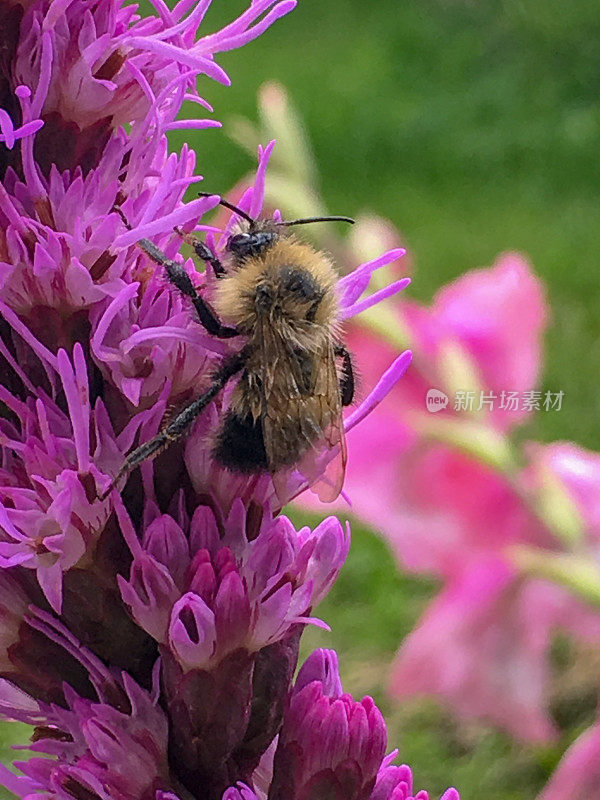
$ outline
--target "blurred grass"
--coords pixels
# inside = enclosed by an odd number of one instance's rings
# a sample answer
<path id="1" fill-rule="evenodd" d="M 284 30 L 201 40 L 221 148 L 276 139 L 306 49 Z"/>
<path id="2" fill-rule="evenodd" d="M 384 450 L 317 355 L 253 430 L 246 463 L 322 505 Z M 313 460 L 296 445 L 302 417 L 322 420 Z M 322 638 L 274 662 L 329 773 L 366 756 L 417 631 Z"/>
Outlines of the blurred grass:
<path id="1" fill-rule="evenodd" d="M 544 388 L 566 392 L 562 412 L 540 414 L 527 433 L 540 439 L 569 439 L 600 449 L 598 374 L 600 370 L 598 255 L 600 248 L 600 47 L 600 17 L 596 0 L 376 0 L 300 0 L 298 8 L 259 40 L 240 51 L 218 56 L 234 82 L 229 89 L 202 80 L 199 87 L 225 125 L 232 114 L 256 118 L 256 91 L 264 81 L 276 79 L 286 86 L 306 123 L 323 181 L 323 194 L 332 213 L 352 214 L 367 208 L 391 219 L 399 227 L 415 258 L 416 272 L 410 292 L 421 300 L 429 300 L 438 287 L 469 268 L 491 263 L 499 252 L 516 248 L 526 253 L 548 286 L 554 324 L 548 336 Z M 346 690 L 373 694 L 387 714 L 390 746 L 400 746 L 400 758 L 414 766 L 417 787 L 429 787 L 433 799 L 450 783 L 460 788 L 462 800 L 527 800 L 534 798 L 556 763 L 561 749 L 585 725 L 589 704 L 570 722 L 559 747 L 544 749 L 526 748 L 483 726 L 461 724 L 430 702 L 399 709 L 383 693 L 391 658 L 426 604 L 434 586 L 401 576 L 383 542 L 354 525 L 352 550 L 342 576 L 318 612 L 332 627 L 331 635 L 312 629 L 306 633 L 304 649 L 325 645 L 339 650 Z M 218 130 L 173 135 L 174 148 L 187 139 L 195 146 L 206 189 L 224 192 L 254 164 Z M 212 31 L 244 7 L 246 0 L 214 0 L 204 28 Z M 11 723 L 0 728 L 2 758 L 6 758 L 6 742 L 25 738 Z"/>

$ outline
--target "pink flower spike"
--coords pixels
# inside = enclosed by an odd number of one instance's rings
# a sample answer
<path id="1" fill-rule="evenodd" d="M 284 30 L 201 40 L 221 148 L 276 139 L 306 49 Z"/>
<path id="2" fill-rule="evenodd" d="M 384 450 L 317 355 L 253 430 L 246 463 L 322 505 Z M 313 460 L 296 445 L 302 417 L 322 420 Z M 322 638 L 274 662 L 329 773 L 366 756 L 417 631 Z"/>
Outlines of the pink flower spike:
<path id="1" fill-rule="evenodd" d="M 199 232 L 212 253 L 220 256 L 240 217 L 220 211 L 219 227 L 203 224 L 204 214 L 220 202 L 217 194 L 184 202 L 185 193 L 197 182 L 196 159 L 203 147 L 171 152 L 166 132 L 218 127 L 216 119 L 179 119 L 184 101 L 211 108 L 197 93 L 199 76 L 230 82 L 215 56 L 254 39 L 295 6 L 295 0 L 247 0 L 243 12 L 221 30 L 196 39 L 211 0 L 156 0 L 144 11 L 118 0 L 23 0 L 9 5 L 9 29 L 16 34 L 2 65 L 15 96 L 1 113 L 0 216 L 0 357 L 7 371 L 0 395 L 0 513 L 0 712 L 35 727 L 30 759 L 16 764 L 23 778 L 0 776 L 25 800 L 41 795 L 55 800 L 182 800 L 177 795 L 204 800 L 302 800 L 323 795 L 359 800 L 409 800 L 400 793 L 405 770 L 384 777 L 396 795 L 373 797 L 382 770 L 390 770 L 383 719 L 370 697 L 357 702 L 342 691 L 335 653 L 322 651 L 306 662 L 294 687 L 301 635 L 306 625 L 328 626 L 312 614 L 336 579 L 350 548 L 349 527 L 334 516 L 300 531 L 280 512 L 284 500 L 307 485 L 307 477 L 292 465 L 275 476 L 268 470 L 229 471 L 216 456 L 215 443 L 236 403 L 237 375 L 195 417 L 189 405 L 214 384 L 214 377 L 246 343 L 209 334 L 195 291 L 221 316 L 213 259 L 183 258 L 179 230 Z M 341 281 L 342 316 L 360 312 L 404 287 L 405 279 L 360 300 L 374 270 L 403 254 L 397 247 Z M 254 180 L 231 196 L 254 217 L 264 217 L 266 173 L 275 142 L 260 148 Z M 404 353 L 350 420 L 351 427 L 380 401 L 408 362 Z M 316 485 L 334 454 L 314 433 L 309 480 Z M 178 269 L 168 270 L 138 245 L 147 236 Z M 187 407 L 185 436 L 174 437 L 170 422 Z"/>

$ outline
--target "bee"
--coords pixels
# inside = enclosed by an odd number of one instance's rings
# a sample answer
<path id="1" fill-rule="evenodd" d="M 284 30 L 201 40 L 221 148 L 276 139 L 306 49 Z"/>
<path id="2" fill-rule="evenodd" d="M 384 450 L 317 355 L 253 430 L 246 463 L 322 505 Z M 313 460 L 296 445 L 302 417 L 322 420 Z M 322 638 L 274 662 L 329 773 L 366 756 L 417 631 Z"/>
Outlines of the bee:
<path id="1" fill-rule="evenodd" d="M 231 472 L 251 474 L 269 473 L 275 480 L 278 473 L 290 468 L 298 468 L 323 501 L 333 501 L 342 489 L 346 457 L 341 407 L 351 404 L 354 394 L 354 376 L 351 356 L 342 342 L 337 322 L 336 272 L 330 258 L 288 232 L 291 226 L 323 221 L 354 221 L 347 217 L 332 216 L 280 221 L 253 218 L 221 197 L 220 204 L 237 214 L 242 222 L 227 240 L 223 262 L 198 238 L 186 236 L 197 256 L 212 268 L 217 279 L 215 294 L 211 304 L 197 291 L 182 265 L 167 258 L 153 243 L 144 238 L 137 243 L 155 263 L 162 266 L 170 283 L 193 303 L 198 319 L 210 335 L 225 339 L 239 336 L 245 341 L 238 353 L 227 357 L 213 373 L 210 387 L 175 416 L 156 436 L 130 453 L 104 498 L 125 474 L 181 437 L 198 416 L 234 377 L 238 379 L 213 441 L 211 454 L 217 463 Z M 335 458 L 318 458 L 321 451 L 335 451 Z"/>

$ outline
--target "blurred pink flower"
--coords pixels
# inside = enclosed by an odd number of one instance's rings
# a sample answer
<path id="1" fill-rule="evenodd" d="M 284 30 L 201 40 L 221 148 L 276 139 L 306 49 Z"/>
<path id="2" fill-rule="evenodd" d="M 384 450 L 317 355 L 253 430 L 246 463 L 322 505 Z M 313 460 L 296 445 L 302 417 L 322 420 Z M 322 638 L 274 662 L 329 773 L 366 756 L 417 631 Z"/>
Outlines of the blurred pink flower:
<path id="1" fill-rule="evenodd" d="M 485 717 L 523 739 L 540 740 L 552 736 L 553 728 L 546 708 L 549 672 L 549 652 L 553 636 L 559 630 L 581 640 L 600 642 L 600 618 L 596 611 L 573 596 L 568 588 L 520 575 L 512 561 L 509 547 L 514 544 L 534 545 L 550 558 L 564 552 L 560 542 L 526 505 L 527 492 L 536 489 L 536 481 L 558 480 L 587 526 L 579 546 L 594 560 L 598 537 L 596 506 L 600 487 L 599 456 L 567 444 L 529 447 L 530 465 L 510 481 L 492 470 L 442 446 L 415 457 L 415 468 L 409 472 L 411 496 L 406 505 L 406 525 L 399 519 L 398 535 L 391 540 L 400 559 L 408 552 L 408 563 L 415 569 L 441 575 L 447 582 L 417 627 L 400 648 L 390 685 L 394 696 L 429 693 L 444 697 L 461 715 Z M 438 522 L 432 529 L 428 522 Z"/>
<path id="2" fill-rule="evenodd" d="M 551 541 L 546 530 L 503 475 L 463 453 L 442 444 L 426 443 L 387 415 L 368 419 L 362 424 L 368 430 L 349 436 L 354 456 L 348 470 L 347 492 L 351 499 L 353 512 L 384 534 L 401 564 L 411 571 L 431 574 L 447 579 L 462 573 L 483 556 L 504 551 L 510 544 L 548 545 Z M 369 492 L 367 484 L 361 482 L 357 473 L 365 470 L 369 451 L 377 451 L 380 463 L 375 467 L 384 494 Z M 395 480 L 391 481 L 386 469 L 390 470 Z"/>
<path id="3" fill-rule="evenodd" d="M 396 697 L 418 694 L 432 694 L 444 699 L 462 716 L 488 719 L 521 739 L 541 741 L 554 737 L 554 726 L 546 709 L 550 666 L 548 656 L 552 637 L 559 625 L 590 638 L 600 636 L 600 619 L 560 587 L 539 580 L 525 581 L 503 560 L 491 559 L 481 562 L 462 577 L 449 583 L 431 605 L 415 630 L 402 644 L 393 669 L 391 687 Z"/>
<path id="4" fill-rule="evenodd" d="M 582 734 L 566 752 L 546 787 L 538 797 L 538 800 L 594 800 L 600 796 L 600 723 L 596 723 Z"/>
<path id="5" fill-rule="evenodd" d="M 548 314 L 543 286 L 524 258 L 514 253 L 500 255 L 492 267 L 470 271 L 440 290 L 429 307 L 402 297 L 393 304 L 399 331 L 403 331 L 413 351 L 413 366 L 388 404 L 397 415 L 400 408 L 413 424 L 420 415 L 430 416 L 426 409 L 426 395 L 429 388 L 437 388 L 450 396 L 450 403 L 439 417 L 465 417 L 452 409 L 452 397 L 456 390 L 470 391 L 475 387 L 468 382 L 474 378 L 481 391 L 495 393 L 499 398 L 490 412 L 484 405 L 485 420 L 500 430 L 506 430 L 521 422 L 528 414 L 522 410 L 500 409 L 501 392 L 525 392 L 535 388 L 542 364 L 542 340 Z M 394 350 L 392 343 L 386 346 L 382 337 L 367 333 L 363 327 L 352 327 L 347 340 L 356 356 L 366 386 L 371 384 L 380 366 Z M 463 364 L 456 365 L 457 355 L 468 363 L 468 374 L 462 375 Z M 478 409 L 479 397 L 477 392 L 473 409 Z"/>
<path id="6" fill-rule="evenodd" d="M 430 315 L 430 325 L 437 334 L 437 354 L 441 344 L 454 340 L 464 348 L 474 361 L 481 379 L 482 388 L 500 394 L 503 390 L 523 392 L 534 388 L 539 378 L 542 357 L 541 348 L 547 317 L 547 310 L 544 287 L 532 271 L 527 261 L 516 252 L 501 255 L 491 268 L 471 271 L 440 290 L 436 295 Z M 520 421 L 523 412 L 506 413 L 494 417 L 500 428 Z"/>
<path id="7" fill-rule="evenodd" d="M 546 471 L 554 475 L 560 482 L 562 487 L 575 505 L 585 528 L 584 534 L 591 546 L 600 540 L 600 454 L 589 451 L 568 442 L 558 442 L 547 445 L 529 445 L 529 456 L 538 473 L 538 480 L 542 480 Z"/>
<path id="8" fill-rule="evenodd" d="M 596 502 L 600 459 L 568 445 L 529 448 L 532 463 L 526 470 L 505 472 L 460 448 L 469 449 L 470 423 L 485 427 L 496 439 L 527 415 L 522 411 L 495 410 L 478 417 L 451 408 L 431 416 L 424 403 L 428 388 L 435 387 L 450 394 L 460 387 L 461 368 L 486 392 L 534 390 L 541 366 L 541 340 L 547 315 L 543 288 L 524 259 L 513 253 L 500 257 L 493 267 L 468 273 L 440 291 L 429 309 L 403 298 L 395 302 L 395 312 L 413 350 L 413 366 L 372 416 L 348 436 L 352 454 L 345 487 L 354 514 L 385 535 L 401 565 L 413 572 L 433 575 L 445 581 L 441 592 L 401 648 L 392 671 L 391 690 L 394 695 L 433 694 L 445 699 L 460 715 L 483 717 L 523 739 L 540 740 L 551 738 L 555 731 L 547 710 L 550 644 L 558 628 L 586 640 L 600 638 L 600 618 L 566 590 L 547 581 L 523 579 L 511 559 L 511 548 L 519 544 L 559 554 L 563 547 L 531 505 L 538 479 L 551 470 L 593 527 L 600 518 Z M 363 328 L 352 327 L 348 339 L 367 389 L 391 356 L 392 346 Z M 457 442 L 435 441 L 426 434 L 440 420 L 451 426 Z"/>

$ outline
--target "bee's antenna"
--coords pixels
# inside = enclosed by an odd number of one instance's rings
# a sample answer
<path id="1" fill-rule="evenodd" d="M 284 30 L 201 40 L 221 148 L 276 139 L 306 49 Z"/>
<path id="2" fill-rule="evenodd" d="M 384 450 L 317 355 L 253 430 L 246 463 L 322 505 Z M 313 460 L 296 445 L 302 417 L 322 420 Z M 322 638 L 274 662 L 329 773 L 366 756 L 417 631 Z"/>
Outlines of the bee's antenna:
<path id="1" fill-rule="evenodd" d="M 277 222 L 276 225 L 283 226 L 290 226 L 302 224 L 306 224 L 315 222 L 338 221 L 347 222 L 351 224 L 355 223 L 354 219 L 344 216 L 323 216 L 321 217 L 316 217 L 304 218 L 288 221 Z"/>
<path id="2" fill-rule="evenodd" d="M 230 203 L 226 200 L 222 198 L 219 199 L 219 204 L 227 208 L 248 221 L 251 225 L 255 225 L 255 220 L 252 219 L 248 214 L 238 207 Z M 214 193 L 198 191 L 198 196 L 203 197 L 207 197 L 214 196 Z"/>

